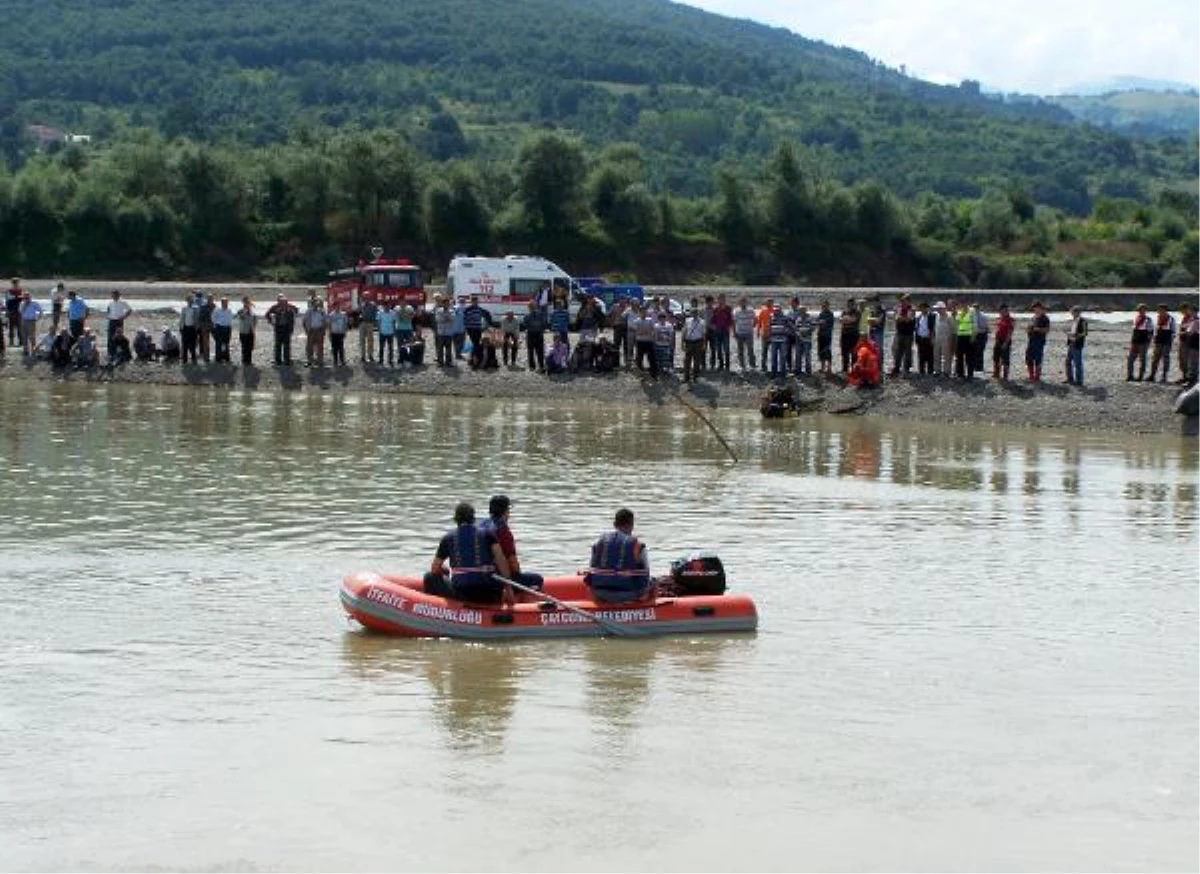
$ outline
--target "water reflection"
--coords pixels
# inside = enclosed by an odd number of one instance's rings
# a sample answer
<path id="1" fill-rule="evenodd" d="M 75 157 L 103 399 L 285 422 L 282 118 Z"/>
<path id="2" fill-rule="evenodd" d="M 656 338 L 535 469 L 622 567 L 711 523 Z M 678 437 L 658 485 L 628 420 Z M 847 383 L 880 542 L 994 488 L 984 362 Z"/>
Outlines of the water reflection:
<path id="1" fill-rule="evenodd" d="M 343 661 L 350 675 L 368 684 L 418 681 L 428 692 L 435 720 L 444 732 L 447 747 L 455 750 L 489 754 L 502 753 L 504 739 L 512 720 L 521 684 L 538 663 L 537 654 L 529 646 L 430 640 L 403 640 L 361 631 L 350 631 L 343 635 L 342 646 Z"/>

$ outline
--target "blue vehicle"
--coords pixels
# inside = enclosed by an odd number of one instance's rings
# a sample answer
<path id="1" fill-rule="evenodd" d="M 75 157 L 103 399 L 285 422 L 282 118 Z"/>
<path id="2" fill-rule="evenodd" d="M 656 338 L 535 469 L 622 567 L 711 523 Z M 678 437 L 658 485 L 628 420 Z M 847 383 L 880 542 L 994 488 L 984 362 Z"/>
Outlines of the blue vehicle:
<path id="1" fill-rule="evenodd" d="M 644 301 L 644 288 L 637 284 L 610 284 L 604 283 L 587 286 L 581 286 L 585 292 L 599 300 L 604 304 L 606 313 L 619 301 L 623 299 L 639 303 Z"/>

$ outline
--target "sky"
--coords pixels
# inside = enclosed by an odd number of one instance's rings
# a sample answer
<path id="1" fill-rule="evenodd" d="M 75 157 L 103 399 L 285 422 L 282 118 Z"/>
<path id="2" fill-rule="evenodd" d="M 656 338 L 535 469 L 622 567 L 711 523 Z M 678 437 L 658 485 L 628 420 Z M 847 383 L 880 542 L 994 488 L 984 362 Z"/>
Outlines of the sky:
<path id="1" fill-rule="evenodd" d="M 1195 86 L 1200 80 L 1200 3 L 1193 0 L 907 0 L 683 0 L 689 5 L 737 18 L 745 18 L 787 28 L 802 36 L 856 49 L 892 68 L 905 67 L 909 75 L 946 85 L 974 78 L 987 89 L 1046 95 L 1064 92 L 1074 85 L 1125 76 L 1178 81 Z"/>

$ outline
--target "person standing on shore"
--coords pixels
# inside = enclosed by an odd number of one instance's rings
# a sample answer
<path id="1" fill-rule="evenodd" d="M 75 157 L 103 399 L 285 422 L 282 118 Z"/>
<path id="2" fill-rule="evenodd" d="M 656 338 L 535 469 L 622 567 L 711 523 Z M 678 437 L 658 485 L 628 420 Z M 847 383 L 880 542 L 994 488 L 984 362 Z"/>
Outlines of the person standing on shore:
<path id="1" fill-rule="evenodd" d="M 1073 306 L 1070 311 L 1072 320 L 1067 329 L 1067 351 L 1065 363 L 1066 375 L 1065 383 L 1083 387 L 1084 377 L 1083 352 L 1088 330 L 1087 320 L 1083 318 L 1081 307 Z"/>
<path id="2" fill-rule="evenodd" d="M 749 367 L 752 371 L 756 366 L 754 347 L 754 335 L 756 315 L 753 309 L 749 307 L 748 297 L 742 296 L 737 307 L 732 312 L 733 333 L 736 344 L 740 370 L 744 373 L 747 369 L 747 354 L 749 358 Z"/>
<path id="3" fill-rule="evenodd" d="M 517 363 L 520 330 L 521 324 L 514 313 L 510 310 L 500 319 L 500 328 L 502 340 L 502 359 L 505 366 L 516 367 Z"/>
<path id="4" fill-rule="evenodd" d="M 196 298 L 190 294 L 185 296 L 184 302 L 180 312 L 179 327 L 182 352 L 181 357 L 181 363 L 197 363 L 199 309 Z"/>
<path id="5" fill-rule="evenodd" d="M 934 371 L 933 341 L 936 316 L 930 313 L 928 304 L 922 301 L 918 306 L 914 327 L 914 334 L 917 356 L 917 367 L 919 375 L 932 375 Z M 898 318 L 897 323 L 897 333 L 900 329 Z"/>
<path id="6" fill-rule="evenodd" d="M 993 350 L 993 377 L 1006 382 L 1009 380 L 1012 342 L 1015 324 L 1006 303 L 1002 303 L 999 308 Z"/>
<path id="7" fill-rule="evenodd" d="M 1166 383 L 1169 378 L 1171 351 L 1176 329 L 1176 322 L 1165 303 L 1161 303 L 1157 306 L 1149 382 L 1155 382 L 1159 366 L 1162 365 L 1162 382 Z"/>
<path id="8" fill-rule="evenodd" d="M 64 310 L 66 295 L 64 283 L 60 281 L 55 286 L 51 295 L 51 315 L 52 321 L 51 332 L 54 336 L 58 335 L 59 327 L 63 314 Z"/>
<path id="9" fill-rule="evenodd" d="M 197 297 L 198 315 L 198 341 L 200 357 L 206 364 L 210 362 L 211 341 L 213 332 L 213 315 L 216 305 L 212 294 L 208 294 L 201 299 L 198 293 Z"/>
<path id="10" fill-rule="evenodd" d="M 21 327 L 20 332 L 21 345 L 25 355 L 31 358 L 35 355 L 37 344 L 37 322 L 43 314 L 43 309 L 37 301 L 33 300 L 29 291 L 24 291 L 22 298 L 19 313 Z"/>
<path id="11" fill-rule="evenodd" d="M 89 313 L 87 302 L 77 295 L 75 291 L 71 289 L 68 293 L 66 312 L 69 332 L 73 341 L 77 340 L 83 334 L 87 317 Z"/>
<path id="12" fill-rule="evenodd" d="M 660 310 L 658 314 L 658 320 L 654 327 L 654 343 L 655 357 L 657 361 L 657 373 L 671 374 L 674 370 L 674 364 L 676 344 L 675 340 L 676 334 L 675 326 L 666 311 Z"/>
<path id="13" fill-rule="evenodd" d="M 1037 301 L 1032 305 L 1034 314 L 1027 329 L 1027 344 L 1025 352 L 1025 357 L 1030 383 L 1040 383 L 1046 341 L 1051 327 L 1049 318 L 1041 301 Z"/>
<path id="14" fill-rule="evenodd" d="M 719 294 L 713 312 L 710 324 L 710 330 L 715 350 L 715 368 L 728 371 L 730 367 L 730 335 L 733 324 L 733 309 L 727 304 L 726 294 Z"/>
<path id="15" fill-rule="evenodd" d="M 233 329 L 234 313 L 229 307 L 229 300 L 227 296 L 222 296 L 218 305 L 212 312 L 212 332 L 214 347 L 214 360 L 218 363 L 231 363 L 231 345 Z"/>
<path id="16" fill-rule="evenodd" d="M 319 367 L 324 367 L 325 342 L 325 335 L 327 327 L 327 318 L 321 301 L 316 298 L 312 298 L 302 320 L 302 326 L 306 334 L 305 354 L 306 358 L 305 367 L 312 367 L 314 364 Z"/>
<path id="17" fill-rule="evenodd" d="M 822 299 L 821 308 L 816 318 L 817 326 L 817 344 L 819 368 L 819 372 L 825 374 L 832 374 L 832 341 L 835 323 L 836 319 L 831 309 L 829 299 Z"/>
<path id="18" fill-rule="evenodd" d="M 407 346 L 413 339 L 416 328 L 416 312 L 412 306 L 402 300 L 395 309 L 396 317 L 396 328 L 395 332 L 397 349 L 397 357 L 400 362 L 404 361 L 401 355 L 402 347 Z"/>
<path id="19" fill-rule="evenodd" d="M 981 373 L 985 372 L 985 353 L 989 337 L 989 331 L 988 318 L 982 311 L 977 303 L 973 303 L 970 307 L 970 311 L 974 325 L 974 331 L 972 345 L 972 350 L 974 357 L 974 363 L 973 368 L 974 372 Z"/>
<path id="20" fill-rule="evenodd" d="M 1193 338 L 1197 336 L 1197 315 L 1190 303 L 1185 302 L 1180 305 L 1180 309 L 1178 365 L 1181 375 L 1178 384 L 1195 383 L 1195 367 L 1192 361 L 1191 353 L 1196 347 L 1192 345 Z M 1164 363 L 1164 376 L 1166 373 L 1166 367 Z"/>
<path id="21" fill-rule="evenodd" d="M 131 308 L 126 301 L 121 300 L 121 292 L 114 289 L 111 293 L 111 300 L 108 304 L 106 312 L 107 316 L 106 354 L 111 361 L 114 355 L 114 340 L 117 330 L 123 328 L 126 319 L 132 312 Z"/>
<path id="22" fill-rule="evenodd" d="M 21 325 L 20 310 L 25 295 L 19 278 L 13 278 L 10 282 L 10 287 L 6 293 L 5 304 L 9 345 L 15 348 L 21 345 Z"/>
<path id="23" fill-rule="evenodd" d="M 905 375 L 911 374 L 913 356 L 912 352 L 916 323 L 916 318 L 908 292 L 900 295 L 897 305 L 895 315 L 895 333 L 893 343 L 893 364 L 891 372 L 891 376 L 899 376 L 902 370 Z"/>
<path id="24" fill-rule="evenodd" d="M 243 296 L 242 307 L 237 313 L 234 320 L 238 332 L 241 357 L 242 366 L 252 366 L 255 338 L 255 330 L 257 318 L 253 310 L 253 304 L 249 296 Z"/>
<path id="25" fill-rule="evenodd" d="M 839 346 L 842 373 L 847 374 L 852 366 L 855 348 L 860 336 L 860 314 L 855 300 L 851 297 L 842 312 L 839 319 L 841 329 Z"/>
<path id="26" fill-rule="evenodd" d="M 686 383 L 694 382 L 696 378 L 703 368 L 703 360 L 705 349 L 706 327 L 704 316 L 693 307 L 686 318 L 682 331 L 682 338 L 684 350 L 683 376 L 682 381 Z"/>
<path id="27" fill-rule="evenodd" d="M 955 350 L 955 374 L 958 378 L 967 379 L 973 379 L 975 370 L 975 356 L 973 347 L 975 328 L 975 323 L 971 308 L 964 303 L 960 306 L 955 318 L 956 327 Z"/>
<path id="28" fill-rule="evenodd" d="M 638 306 L 639 318 L 632 323 L 636 351 L 635 365 L 639 371 L 649 370 L 652 376 L 657 377 L 658 367 L 654 345 L 656 322 L 650 315 L 646 305 Z"/>
<path id="29" fill-rule="evenodd" d="M 529 371 L 545 372 L 546 367 L 545 356 L 545 334 L 548 327 L 546 315 L 536 301 L 532 300 L 527 304 L 528 312 L 521 321 L 520 328 L 525 334 L 525 341 L 527 353 L 527 364 Z"/>
<path id="30" fill-rule="evenodd" d="M 1196 384 L 1200 367 L 1200 320 L 1190 304 L 1185 302 L 1181 306 L 1182 321 L 1180 325 L 1179 340 L 1180 365 L 1182 373 L 1179 383 L 1188 387 Z"/>
<path id="31" fill-rule="evenodd" d="M 469 300 L 469 304 L 463 311 L 462 315 L 464 327 L 474 350 L 480 346 L 485 328 L 493 327 L 493 320 L 490 312 L 481 306 L 478 295 L 472 295 Z"/>
<path id="32" fill-rule="evenodd" d="M 796 376 L 812 376 L 812 356 L 813 336 L 816 326 L 816 322 L 809 314 L 806 306 L 800 305 L 794 317 L 793 324 L 795 342 L 793 358 L 793 368 Z"/>
<path id="33" fill-rule="evenodd" d="M 347 313 L 339 309 L 329 312 L 327 318 L 332 361 L 333 367 L 342 367 L 346 366 L 345 357 L 345 342 L 349 327 L 349 318 Z M 409 329 L 406 333 L 407 338 L 411 338 L 412 334 L 410 318 Z"/>
<path id="34" fill-rule="evenodd" d="M 379 335 L 378 350 L 378 363 L 390 367 L 395 365 L 396 337 L 396 327 L 398 323 L 398 317 L 393 303 L 388 301 L 377 311 L 376 320 Z"/>
<path id="35" fill-rule="evenodd" d="M 434 313 L 435 344 L 436 360 L 438 365 L 449 367 L 456 366 L 454 348 L 455 313 L 450 306 L 449 296 L 442 296 Z"/>
<path id="36" fill-rule="evenodd" d="M 953 375 L 953 370 L 956 332 L 956 323 L 952 300 L 949 306 L 943 302 L 938 302 L 935 306 L 935 352 L 934 365 L 936 374 L 948 378 Z"/>
<path id="37" fill-rule="evenodd" d="M 768 298 L 762 307 L 757 311 L 756 320 L 756 331 L 760 341 L 761 371 L 766 372 L 769 366 L 770 336 L 770 321 L 774 311 L 773 299 Z"/>
<path id="38" fill-rule="evenodd" d="M 273 326 L 274 352 L 274 362 L 276 366 L 291 366 L 291 342 L 298 310 L 295 306 L 290 303 L 285 295 L 279 294 L 275 304 L 265 312 L 266 321 Z"/>
<path id="39" fill-rule="evenodd" d="M 1139 303 L 1136 310 L 1127 361 L 1127 382 L 1138 381 L 1143 381 L 1145 375 L 1149 345 L 1153 331 L 1153 322 L 1146 312 L 1147 308 L 1146 303 Z M 1135 361 L 1139 366 L 1137 378 L 1133 374 Z"/>
<path id="40" fill-rule="evenodd" d="M 450 308 L 453 318 L 452 335 L 455 360 L 463 360 L 466 337 L 465 314 L 465 307 L 461 302 L 455 301 Z"/>
<path id="41" fill-rule="evenodd" d="M 365 364 L 373 363 L 375 356 L 375 340 L 379 307 L 373 299 L 368 299 L 361 304 L 358 325 L 358 330 L 360 353 L 360 363 Z"/>

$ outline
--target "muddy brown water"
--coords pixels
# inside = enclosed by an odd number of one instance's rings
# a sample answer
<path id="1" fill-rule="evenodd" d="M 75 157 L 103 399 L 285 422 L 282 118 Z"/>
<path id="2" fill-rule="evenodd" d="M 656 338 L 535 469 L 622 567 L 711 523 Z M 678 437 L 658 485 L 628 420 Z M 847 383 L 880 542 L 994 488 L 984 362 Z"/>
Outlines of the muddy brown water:
<path id="1" fill-rule="evenodd" d="M 1197 451 L 1193 440 L 1037 433 L 837 418 L 763 424 L 757 413 L 713 412 L 713 422 L 746 452 L 736 465 L 688 411 L 366 395 L 296 396 L 209 389 L 0 381 L 0 485 L 8 534 L 0 567 L 0 868 L 40 870 L 1195 870 L 1197 859 Z M 552 573 L 575 569 L 618 505 L 632 506 L 657 570 L 689 546 L 716 550 L 736 587 L 757 598 L 762 626 L 755 636 L 473 644 L 368 637 L 344 619 L 335 594 L 339 576 L 359 567 L 408 572 L 425 568 L 456 501 L 503 490 L 514 499 L 513 523 L 528 567 Z"/>

